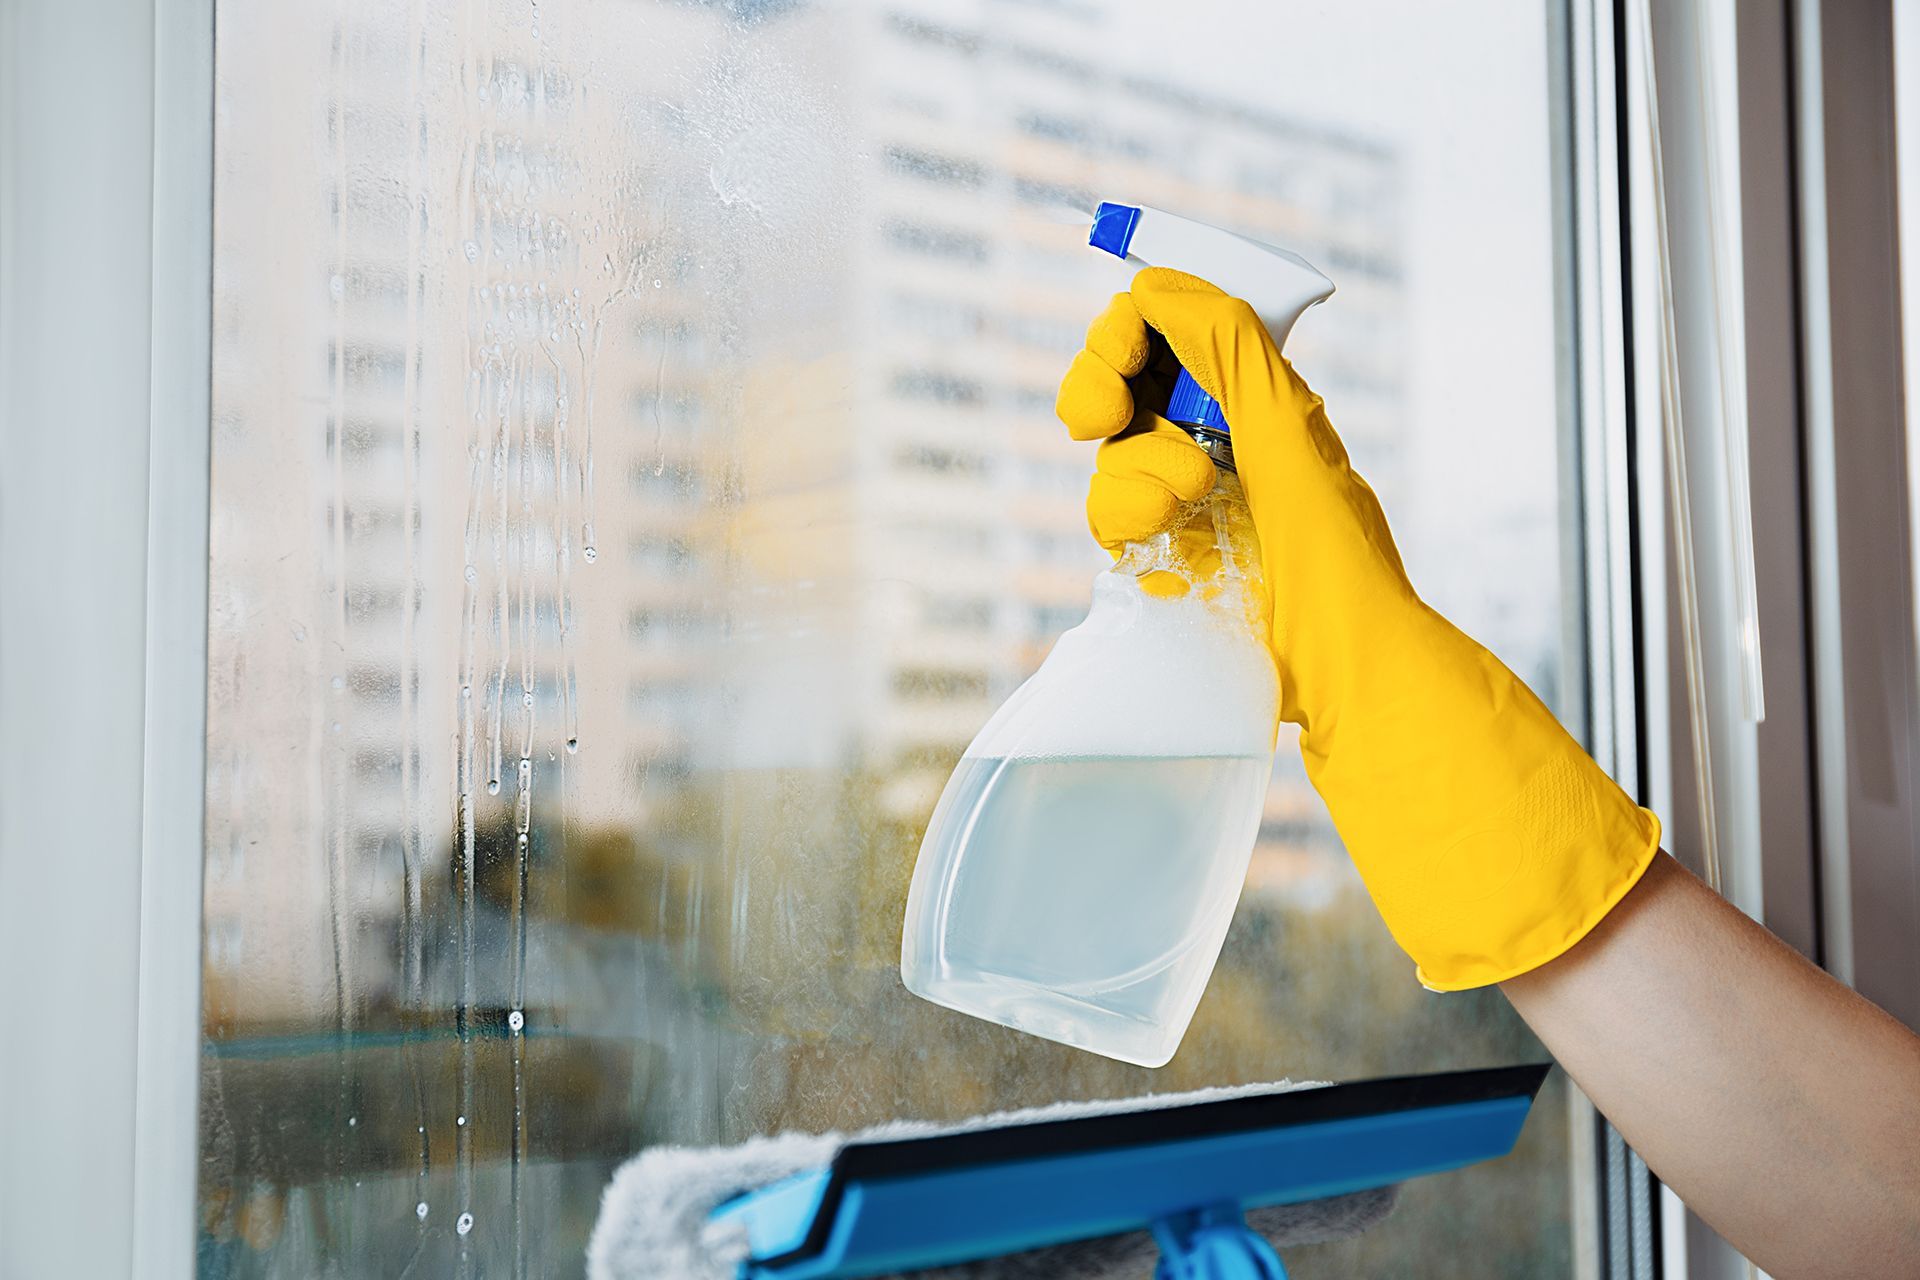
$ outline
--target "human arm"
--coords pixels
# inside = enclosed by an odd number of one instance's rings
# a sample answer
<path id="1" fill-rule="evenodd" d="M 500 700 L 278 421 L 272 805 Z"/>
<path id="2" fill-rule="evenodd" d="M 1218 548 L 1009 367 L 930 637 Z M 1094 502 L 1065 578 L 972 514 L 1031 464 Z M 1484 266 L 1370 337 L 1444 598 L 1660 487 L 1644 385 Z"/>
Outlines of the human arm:
<path id="1" fill-rule="evenodd" d="M 1779 1280 L 1818 1276 L 1920 1276 L 1920 1037 L 1809 962 L 1663 854 L 1617 907 L 1567 953 L 1500 985 L 1539 1038 L 1657 1175 L 1735 1247 Z"/>
<path id="2" fill-rule="evenodd" d="M 1103 440 L 1087 507 L 1094 536 L 1113 551 L 1181 521 L 1206 478 L 1193 447 L 1150 408 L 1174 356 L 1223 404 L 1271 588 L 1267 638 L 1283 683 L 1282 715 L 1300 725 L 1306 766 L 1384 919 L 1429 986 L 1446 991 L 1499 983 L 1551 1050 L 1664 1178 L 1715 1227 L 1780 1277 L 1920 1273 L 1920 1073 L 1912 1034 L 1813 968 L 1658 852 L 1659 824 L 1612 783 L 1513 673 L 1420 600 L 1408 579 L 1377 499 L 1353 469 L 1320 401 L 1284 360 L 1247 306 L 1179 272 L 1145 270 L 1095 323 L 1060 392 L 1059 412 L 1076 438 Z"/>

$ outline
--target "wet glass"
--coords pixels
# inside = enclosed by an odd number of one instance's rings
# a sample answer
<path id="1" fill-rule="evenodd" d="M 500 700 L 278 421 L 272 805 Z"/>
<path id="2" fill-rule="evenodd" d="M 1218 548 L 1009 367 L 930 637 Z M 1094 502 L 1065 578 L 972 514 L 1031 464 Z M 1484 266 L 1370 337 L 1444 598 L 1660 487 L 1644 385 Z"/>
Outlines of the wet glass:
<path id="1" fill-rule="evenodd" d="M 1054 388 L 1090 317 L 1126 278 L 1069 221 L 1101 198 L 1150 202 L 1295 248 L 1339 285 L 1289 343 L 1386 505 L 1421 590 L 1571 715 L 1582 680 L 1574 515 L 1558 479 L 1575 429 L 1557 411 L 1555 321 L 1567 267 L 1555 259 L 1547 13 L 1511 4 L 1274 6 L 616 0 L 331 0 L 272 6 L 218 4 L 215 399 L 200 1264 L 201 1275 L 574 1274 L 609 1172 L 640 1148 L 1283 1077 L 1345 1079 L 1544 1058 L 1497 993 L 1428 995 L 1380 925 L 1284 739 L 1246 889 L 1217 971 L 1177 1057 L 1158 1072 L 1125 1066 L 954 1014 L 908 996 L 897 977 L 902 908 L 917 846 L 938 791 L 974 731 L 1086 609 L 1100 553 L 1081 514 L 1090 457 L 1051 417 Z M 1452 1257 L 1477 1276 L 1568 1274 L 1581 1181 L 1565 1098 L 1548 1092 L 1513 1159 L 1410 1187 L 1397 1216 L 1358 1241 L 1300 1251 L 1303 1272 L 1425 1274 Z"/>

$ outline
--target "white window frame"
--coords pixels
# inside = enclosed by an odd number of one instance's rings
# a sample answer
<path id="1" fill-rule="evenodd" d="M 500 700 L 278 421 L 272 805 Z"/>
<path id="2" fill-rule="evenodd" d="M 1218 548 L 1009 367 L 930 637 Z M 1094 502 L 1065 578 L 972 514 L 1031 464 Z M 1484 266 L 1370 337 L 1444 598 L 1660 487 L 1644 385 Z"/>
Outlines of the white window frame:
<path id="1" fill-rule="evenodd" d="M 1916 667 L 1915 554 L 1910 501 L 1899 236 L 1893 0 L 1795 0 L 1791 7 L 1800 95 L 1798 120 L 1804 428 L 1808 441 L 1809 576 L 1812 581 L 1815 737 L 1821 811 L 1818 858 L 1823 883 L 1821 962 L 1910 1026 L 1920 1027 L 1920 667 Z"/>
<path id="2" fill-rule="evenodd" d="M 1914 1025 L 1920 1019 L 1920 690 L 1916 689 L 1915 599 L 1894 163 L 1893 0 L 1652 0 L 1682 392 L 1694 506 L 1713 794 L 1725 891 L 1733 902 L 1810 957 Z M 1668 847 L 1687 861 L 1701 832 L 1657 404 L 1645 401 L 1637 417 L 1648 794 L 1668 821 Z M 1711 350 L 1722 337 L 1749 450 L 1766 719 L 1747 719 L 1732 644 L 1731 540 L 1725 534 L 1726 482 L 1714 405 L 1721 372 Z M 1661 1274 L 1668 1280 L 1747 1280 L 1750 1265 L 1661 1188 Z M 1630 233 L 1637 263 L 1652 251 L 1646 156 L 1630 157 L 1623 182 L 1640 195 Z M 1661 302 L 1645 271 L 1635 266 L 1633 323 L 1645 362 Z M 1735 177 L 1713 201 L 1702 178 L 1711 134 Z M 1739 246 L 1733 276 L 1715 285 L 1703 242 Z M 1659 367 L 1642 363 L 1638 381 L 1652 388 Z M 1874 761 L 1873 779 L 1848 762 Z"/>
<path id="3" fill-rule="evenodd" d="M 9 986 L 0 1073 L 0 1274 L 190 1277 L 195 1263 L 202 830 L 206 672 L 213 79 L 213 0 L 12 0 L 0 10 L 0 402 L 6 461 L 0 468 L 0 892 L 0 968 Z"/>

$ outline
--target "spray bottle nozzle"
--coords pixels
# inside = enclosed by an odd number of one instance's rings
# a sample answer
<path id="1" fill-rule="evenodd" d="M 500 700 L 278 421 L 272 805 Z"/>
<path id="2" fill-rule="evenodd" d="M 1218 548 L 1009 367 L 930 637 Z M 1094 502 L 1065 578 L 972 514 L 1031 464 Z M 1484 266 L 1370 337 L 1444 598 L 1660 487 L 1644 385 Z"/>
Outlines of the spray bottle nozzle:
<path id="1" fill-rule="evenodd" d="M 1141 212 L 1138 207 L 1103 201 L 1095 212 L 1088 244 L 1122 259 L 1127 257 L 1130 243 Z"/>

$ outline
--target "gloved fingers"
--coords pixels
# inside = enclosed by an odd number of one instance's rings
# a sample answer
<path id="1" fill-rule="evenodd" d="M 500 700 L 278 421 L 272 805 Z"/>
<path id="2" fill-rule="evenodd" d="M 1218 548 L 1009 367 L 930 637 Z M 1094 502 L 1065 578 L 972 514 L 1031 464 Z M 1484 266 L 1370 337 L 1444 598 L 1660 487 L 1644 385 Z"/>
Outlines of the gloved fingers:
<path id="1" fill-rule="evenodd" d="M 1085 349 L 1077 353 L 1061 385 L 1056 402 L 1056 412 L 1076 440 L 1105 439 L 1125 429 L 1134 417 L 1134 399 L 1126 380 L 1139 374 L 1146 364 L 1150 346 L 1148 329 L 1129 293 L 1116 294 L 1087 330 Z"/>
<path id="2" fill-rule="evenodd" d="M 1192 587 L 1186 578 L 1175 572 L 1158 570 L 1142 575 L 1138 580 L 1141 587 L 1148 595 L 1164 599 L 1175 599 L 1185 596 Z"/>
<path id="3" fill-rule="evenodd" d="M 1076 354 L 1060 386 L 1056 401 L 1056 413 L 1075 440 L 1097 440 L 1111 437 L 1126 428 L 1134 416 L 1133 396 L 1125 378 L 1094 351 L 1084 349 Z"/>
<path id="4" fill-rule="evenodd" d="M 1149 349 L 1148 328 L 1129 292 L 1121 292 L 1114 295 L 1100 315 L 1089 325 L 1084 346 L 1123 377 L 1130 378 L 1140 373 L 1146 362 Z"/>
<path id="5" fill-rule="evenodd" d="M 1096 468 L 1106 474 L 1158 483 L 1183 502 L 1197 501 L 1213 489 L 1217 476 L 1215 465 L 1206 452 L 1170 423 L 1155 418 L 1146 430 L 1130 431 L 1105 441 L 1096 454 Z"/>
<path id="6" fill-rule="evenodd" d="M 1221 553 L 1215 542 L 1211 523 L 1200 517 L 1179 530 L 1174 536 L 1174 546 L 1183 571 L 1154 570 L 1141 575 L 1137 581 L 1148 595 L 1163 598 L 1177 598 L 1188 594 L 1195 582 L 1207 582 L 1215 577 L 1221 566 Z M 1110 554 L 1117 560 L 1125 553 L 1125 545 L 1122 541 L 1109 548 Z"/>
<path id="7" fill-rule="evenodd" d="M 1180 530 L 1175 538 L 1175 546 L 1184 564 L 1196 579 L 1203 582 L 1213 579 L 1221 568 L 1221 555 L 1211 520 L 1202 514 Z"/>
<path id="8" fill-rule="evenodd" d="M 1096 540 L 1110 551 L 1117 551 L 1130 542 L 1142 541 L 1169 528 L 1178 516 L 1182 503 L 1171 491 L 1157 481 L 1096 471 L 1090 482 L 1087 506 L 1089 528 Z"/>

